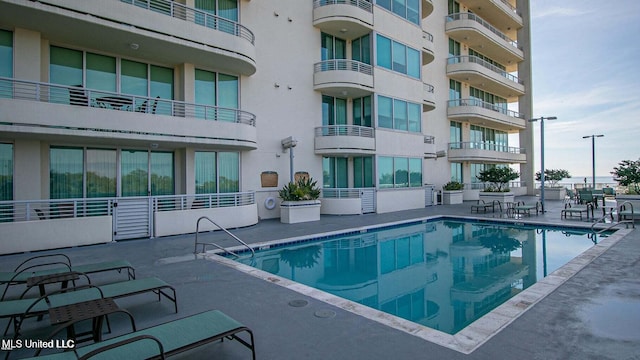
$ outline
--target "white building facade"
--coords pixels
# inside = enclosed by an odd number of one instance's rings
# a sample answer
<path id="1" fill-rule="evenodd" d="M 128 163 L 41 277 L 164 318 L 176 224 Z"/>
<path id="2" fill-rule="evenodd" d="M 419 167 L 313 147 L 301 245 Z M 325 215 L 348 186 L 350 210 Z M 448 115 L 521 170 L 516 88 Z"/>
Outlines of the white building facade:
<path id="1" fill-rule="evenodd" d="M 520 166 L 522 183 L 513 187 L 523 195 L 533 183 L 531 115 L 529 0 L 111 0 L 89 1 L 61 0 L 0 0 L 0 223 L 3 253 L 195 232 L 197 218 L 207 216 L 223 227 L 241 227 L 280 216 L 276 191 L 300 173 L 311 176 L 322 188 L 322 214 L 382 213 L 434 205 L 433 192 L 452 179 L 465 183 L 467 199 L 475 199 L 481 186 L 474 176 L 489 166 Z M 282 146 L 285 139 L 296 146 Z"/>

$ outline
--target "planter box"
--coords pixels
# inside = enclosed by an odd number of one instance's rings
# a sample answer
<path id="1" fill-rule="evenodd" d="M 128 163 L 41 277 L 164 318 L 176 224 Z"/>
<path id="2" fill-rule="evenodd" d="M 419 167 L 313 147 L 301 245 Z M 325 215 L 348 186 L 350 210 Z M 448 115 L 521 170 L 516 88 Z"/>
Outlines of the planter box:
<path id="1" fill-rule="evenodd" d="M 566 188 L 562 187 L 555 187 L 553 188 L 549 187 L 545 187 L 544 189 L 545 195 L 544 199 L 547 200 L 564 200 L 566 196 Z"/>
<path id="2" fill-rule="evenodd" d="M 463 202 L 463 191 L 461 190 L 443 190 L 442 195 L 443 204 L 447 205 L 458 204 L 462 204 Z"/>
<path id="3" fill-rule="evenodd" d="M 515 194 L 512 192 L 485 192 L 481 191 L 479 194 L 479 199 L 482 200 L 486 203 L 490 203 L 496 200 L 502 203 L 515 202 Z"/>
<path id="4" fill-rule="evenodd" d="M 281 223 L 285 223 L 289 224 L 296 223 L 314 221 L 320 221 L 320 210 L 321 204 L 319 200 L 309 200 L 307 201 L 283 201 L 280 205 L 280 217 Z"/>

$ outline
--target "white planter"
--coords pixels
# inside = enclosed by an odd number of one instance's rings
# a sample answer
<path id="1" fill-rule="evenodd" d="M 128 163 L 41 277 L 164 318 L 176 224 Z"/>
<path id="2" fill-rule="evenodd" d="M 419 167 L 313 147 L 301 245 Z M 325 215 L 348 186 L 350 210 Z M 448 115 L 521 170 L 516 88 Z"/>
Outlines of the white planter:
<path id="1" fill-rule="evenodd" d="M 564 200 L 566 195 L 566 188 L 562 187 L 557 187 L 551 188 L 549 187 L 545 187 L 544 190 L 545 194 L 544 199 L 547 200 Z"/>
<path id="2" fill-rule="evenodd" d="M 289 224 L 296 223 L 314 221 L 320 221 L 320 210 L 321 204 L 319 200 L 308 200 L 306 201 L 283 201 L 280 205 L 280 217 L 281 223 L 285 223 Z"/>
<path id="3" fill-rule="evenodd" d="M 442 195 L 443 204 L 447 205 L 456 204 L 462 204 L 463 202 L 463 191 L 461 190 L 443 190 Z"/>
<path id="4" fill-rule="evenodd" d="M 484 192 L 482 190 L 479 194 L 479 199 L 484 201 L 486 203 L 490 203 L 496 200 L 502 203 L 509 203 L 515 202 L 515 194 L 512 192 Z"/>

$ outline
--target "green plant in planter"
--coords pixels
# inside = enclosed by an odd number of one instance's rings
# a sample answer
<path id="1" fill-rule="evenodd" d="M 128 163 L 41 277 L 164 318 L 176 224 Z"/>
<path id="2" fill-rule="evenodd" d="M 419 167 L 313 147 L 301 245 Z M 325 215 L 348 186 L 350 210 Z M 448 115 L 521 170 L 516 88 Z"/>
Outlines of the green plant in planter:
<path id="1" fill-rule="evenodd" d="M 636 161 L 630 160 L 624 160 L 620 162 L 618 167 L 614 167 L 614 170 L 610 173 L 614 176 L 614 180 L 623 186 L 627 186 L 627 194 L 640 194 L 640 158 Z"/>
<path id="2" fill-rule="evenodd" d="M 462 183 L 455 181 L 451 181 L 449 182 L 443 186 L 443 190 L 452 191 L 459 190 L 463 190 L 464 186 Z"/>
<path id="3" fill-rule="evenodd" d="M 510 190 L 507 185 L 511 181 L 515 180 L 519 177 L 519 173 L 511 168 L 509 167 L 494 167 L 481 171 L 476 178 L 482 182 L 487 182 L 491 184 L 489 188 L 488 188 L 483 191 L 490 192 L 509 192 Z"/>
<path id="4" fill-rule="evenodd" d="M 321 189 L 317 186 L 317 182 L 310 178 L 301 178 L 296 182 L 290 182 L 281 189 L 278 193 L 279 197 L 284 201 L 294 201 L 315 200 L 319 198 L 321 193 Z"/>
<path id="5" fill-rule="evenodd" d="M 558 182 L 571 177 L 570 173 L 564 169 L 544 169 L 545 179 L 545 183 L 547 180 L 551 182 L 551 186 L 549 186 L 553 188 L 560 187 L 562 186 L 558 186 Z M 536 181 L 541 181 L 541 172 L 537 172 L 535 176 Z"/>

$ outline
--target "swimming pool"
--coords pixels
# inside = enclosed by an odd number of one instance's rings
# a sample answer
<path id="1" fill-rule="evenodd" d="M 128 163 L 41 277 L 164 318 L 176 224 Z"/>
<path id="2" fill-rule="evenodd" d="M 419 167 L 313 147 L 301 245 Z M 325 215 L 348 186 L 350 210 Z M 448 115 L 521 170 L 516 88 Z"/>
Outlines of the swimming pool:
<path id="1" fill-rule="evenodd" d="M 523 311 L 545 296 L 544 292 L 557 286 L 570 271 L 563 271 L 560 276 L 555 275 L 545 282 L 544 277 L 592 249 L 594 244 L 607 236 L 591 239 L 586 229 L 549 227 L 510 223 L 476 222 L 446 218 L 422 220 L 374 229 L 362 229 L 345 233 L 275 244 L 263 244 L 253 259 L 235 260 L 282 278 L 292 280 L 290 288 L 300 291 L 300 283 L 322 291 L 310 290 L 306 294 L 376 320 L 385 318 L 378 311 L 390 314 L 388 323 L 412 334 L 464 352 L 469 352 L 484 340 L 469 339 L 479 332 L 477 324 L 488 333 L 495 332 L 514 318 L 516 311 Z M 270 276 L 258 275 L 261 271 L 244 270 L 285 287 L 286 282 Z M 512 308 L 497 314 L 491 311 L 507 301 Z M 537 283 L 537 289 L 523 297 L 518 295 Z M 456 338 L 462 338 L 469 343 L 456 348 Z M 590 255 L 580 261 L 576 269 L 594 257 Z M 338 299 L 347 299 L 362 306 L 358 307 Z M 437 334 L 424 328 L 437 329 Z M 404 324 L 395 317 L 406 319 Z M 336 295 L 333 299 L 323 293 Z M 440 332 L 452 335 L 449 339 Z"/>

